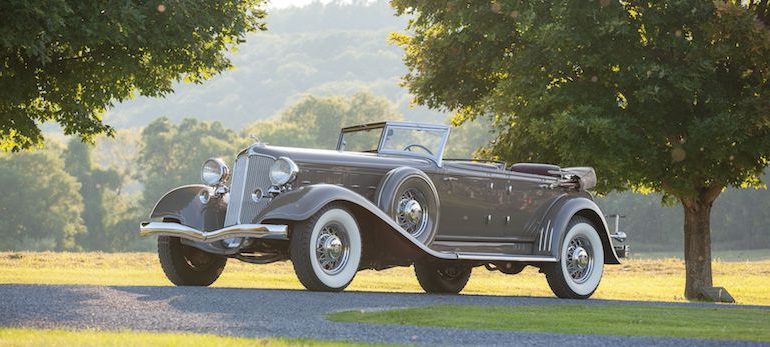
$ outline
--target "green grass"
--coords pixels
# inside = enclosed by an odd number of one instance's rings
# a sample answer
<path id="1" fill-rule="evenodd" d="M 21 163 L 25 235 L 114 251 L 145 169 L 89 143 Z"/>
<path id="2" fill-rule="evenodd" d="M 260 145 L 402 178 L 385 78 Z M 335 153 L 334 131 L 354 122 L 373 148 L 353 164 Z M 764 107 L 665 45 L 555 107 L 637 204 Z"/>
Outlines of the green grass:
<path id="1" fill-rule="evenodd" d="M 0 284 L 66 284 L 132 286 L 167 286 L 172 284 L 164 277 L 156 253 L 140 253 L 0 252 Z M 593 298 L 622 300 L 661 301 L 686 301 L 683 297 L 685 269 L 682 260 L 669 258 L 652 260 L 634 259 L 625 260 L 621 265 L 606 266 L 602 281 Z M 714 285 L 726 287 L 739 304 L 770 305 L 770 260 L 742 262 L 713 261 Z M 536 268 L 528 267 L 518 275 L 506 275 L 499 272 L 491 272 L 481 267 L 475 269 L 463 294 L 553 297 L 544 276 Z M 289 261 L 265 265 L 256 265 L 230 260 L 221 277 L 214 283 L 215 287 L 302 289 Z M 422 293 L 412 269 L 403 267 L 379 271 L 368 270 L 359 272 L 347 291 L 408 292 Z"/>
<path id="2" fill-rule="evenodd" d="M 329 319 L 336 321 L 426 326 L 471 329 L 481 329 L 582 334 L 633 336 L 666 336 L 670 337 L 770 341 L 770 310 L 735 308 L 717 308 L 623 305 L 600 305 L 464 306 L 441 305 L 437 306 L 379 311 L 349 311 L 330 314 Z"/>
<path id="3" fill-rule="evenodd" d="M 326 341 L 306 339 L 267 338 L 244 338 L 221 336 L 206 334 L 178 333 L 155 333 L 128 331 L 109 332 L 94 330 L 60 330 L 38 329 L 0 328 L 0 346 L 121 346 L 260 346 L 277 347 L 300 346 L 385 346 L 381 345 L 357 344 L 338 341 Z"/>

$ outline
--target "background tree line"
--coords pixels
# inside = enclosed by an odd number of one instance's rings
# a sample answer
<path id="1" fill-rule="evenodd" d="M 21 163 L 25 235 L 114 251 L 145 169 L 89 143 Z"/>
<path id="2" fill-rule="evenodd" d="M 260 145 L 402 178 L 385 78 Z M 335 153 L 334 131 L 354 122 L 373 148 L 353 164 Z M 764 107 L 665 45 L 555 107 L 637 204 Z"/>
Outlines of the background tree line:
<path id="1" fill-rule="evenodd" d="M 84 144 L 77 139 L 51 137 L 44 151 L 0 154 L 0 230 L 0 250 L 100 250 L 104 251 L 153 250 L 154 244 L 151 239 L 139 239 L 136 233 L 139 221 L 144 220 L 156 201 L 168 190 L 179 185 L 199 182 L 200 164 L 211 156 L 223 157 L 230 165 L 238 150 L 257 140 L 276 145 L 331 149 L 335 146 L 340 127 L 374 121 L 403 119 L 396 106 L 385 97 L 366 93 L 358 93 L 348 96 L 319 96 L 307 95 L 270 118 L 253 122 L 240 130 L 226 128 L 221 123 L 201 121 L 190 118 L 175 122 L 165 117 L 157 118 L 144 128 L 118 130 L 115 138 L 97 138 L 95 146 Z M 682 213 L 679 208 L 662 204 L 660 195 L 624 192 L 599 197 L 598 202 L 606 213 L 618 213 L 628 216 L 620 222 L 622 229 L 629 233 L 634 251 L 675 251 L 681 249 L 682 239 L 681 231 Z M 770 222 L 770 191 L 763 189 L 731 189 L 727 190 L 714 207 L 713 241 L 715 249 L 721 250 L 770 248 L 770 234 L 766 227 Z M 446 157 L 469 157 L 493 137 L 488 122 L 478 120 L 453 128 Z"/>

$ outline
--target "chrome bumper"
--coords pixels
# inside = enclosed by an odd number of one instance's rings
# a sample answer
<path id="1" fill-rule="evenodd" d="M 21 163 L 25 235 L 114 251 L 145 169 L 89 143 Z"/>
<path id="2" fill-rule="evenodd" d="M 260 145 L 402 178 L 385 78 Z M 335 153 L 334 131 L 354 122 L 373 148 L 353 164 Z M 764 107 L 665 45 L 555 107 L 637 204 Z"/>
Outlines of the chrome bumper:
<path id="1" fill-rule="evenodd" d="M 245 224 L 235 225 L 212 231 L 205 232 L 183 225 L 177 223 L 159 222 L 143 222 L 140 226 L 139 236 L 172 236 L 207 243 L 225 239 L 241 237 L 269 239 L 288 239 L 287 233 L 288 225 L 252 224 Z"/>

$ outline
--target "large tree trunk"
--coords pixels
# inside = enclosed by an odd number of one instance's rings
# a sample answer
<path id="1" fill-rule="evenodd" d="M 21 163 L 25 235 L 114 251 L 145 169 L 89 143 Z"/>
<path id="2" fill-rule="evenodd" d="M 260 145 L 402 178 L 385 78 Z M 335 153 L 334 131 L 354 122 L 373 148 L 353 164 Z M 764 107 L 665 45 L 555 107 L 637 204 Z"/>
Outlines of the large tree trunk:
<path id="1" fill-rule="evenodd" d="M 713 203 L 721 191 L 721 187 L 711 187 L 700 189 L 697 198 L 680 198 L 684 209 L 684 251 L 686 271 L 685 297 L 689 300 L 704 300 L 702 289 L 713 286 L 712 278 L 711 255 L 710 222 L 710 215 Z"/>

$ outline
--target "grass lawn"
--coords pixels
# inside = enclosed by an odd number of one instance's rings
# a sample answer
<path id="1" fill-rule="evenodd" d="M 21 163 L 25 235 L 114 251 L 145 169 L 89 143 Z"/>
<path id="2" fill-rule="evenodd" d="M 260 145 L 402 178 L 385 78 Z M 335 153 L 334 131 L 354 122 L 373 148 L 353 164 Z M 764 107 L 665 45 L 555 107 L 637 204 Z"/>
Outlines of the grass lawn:
<path id="1" fill-rule="evenodd" d="M 455 306 L 447 305 L 371 312 L 351 311 L 330 314 L 329 318 L 334 321 L 430 326 L 469 329 L 482 329 L 606 335 L 635 336 L 656 336 L 763 341 L 770 341 L 770 311 L 765 310 L 738 308 L 709 308 L 625 305 L 561 305 L 545 306 L 541 305 L 525 306 Z"/>
<path id="2" fill-rule="evenodd" d="M 0 283 L 39 284 L 81 284 L 135 286 L 171 285 L 162 272 L 155 253 L 66 253 L 44 252 L 0 252 Z M 684 264 L 681 260 L 671 258 L 667 259 L 630 259 L 618 266 L 606 266 L 604 278 L 593 298 L 653 301 L 684 301 L 682 296 L 684 285 Z M 770 260 L 746 262 L 734 262 L 714 261 L 714 285 L 726 287 L 740 304 L 770 305 Z M 498 272 L 489 272 L 482 267 L 475 269 L 464 294 L 470 294 L 553 297 L 543 275 L 531 266 L 518 275 L 505 275 Z M 295 276 L 290 261 L 267 265 L 256 265 L 230 260 L 220 279 L 215 283 L 214 287 L 269 288 L 297 289 L 302 288 Z M 347 290 L 361 291 L 422 292 L 411 268 L 395 268 L 383 271 L 361 271 Z"/>
<path id="3" fill-rule="evenodd" d="M 261 346 L 277 347 L 292 346 L 374 346 L 376 345 L 354 344 L 345 342 L 302 339 L 270 338 L 245 338 L 231 337 L 203 334 L 181 333 L 156 333 L 125 331 L 111 332 L 92 330 L 59 330 L 37 329 L 0 328 L 0 346 L 139 346 Z"/>

